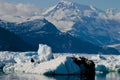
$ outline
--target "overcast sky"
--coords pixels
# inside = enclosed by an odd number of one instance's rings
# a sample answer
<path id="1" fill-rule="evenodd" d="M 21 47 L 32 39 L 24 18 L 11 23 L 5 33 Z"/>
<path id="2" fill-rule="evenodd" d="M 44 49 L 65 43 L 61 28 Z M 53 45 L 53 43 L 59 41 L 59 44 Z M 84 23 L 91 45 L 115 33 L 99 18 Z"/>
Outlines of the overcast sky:
<path id="1" fill-rule="evenodd" d="M 105 9 L 112 8 L 116 8 L 120 9 L 120 0 L 66 0 L 69 1 L 76 2 L 82 4 L 88 5 L 92 5 L 100 9 L 104 10 Z M 24 4 L 28 3 L 26 4 L 32 4 L 36 6 L 41 9 L 47 8 L 51 6 L 56 4 L 62 0 L 4 0 L 2 1 L 13 3 L 26 3 Z"/>

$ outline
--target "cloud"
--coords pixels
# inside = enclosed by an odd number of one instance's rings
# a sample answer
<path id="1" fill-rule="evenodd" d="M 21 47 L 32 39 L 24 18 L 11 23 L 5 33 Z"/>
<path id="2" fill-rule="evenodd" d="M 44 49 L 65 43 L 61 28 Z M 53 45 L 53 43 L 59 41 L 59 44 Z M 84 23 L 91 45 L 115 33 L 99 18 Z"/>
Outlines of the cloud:
<path id="1" fill-rule="evenodd" d="M 40 14 L 41 12 L 38 8 L 33 5 L 20 3 L 16 4 L 6 2 L 2 1 L 0 1 L 0 16 L 8 15 L 15 16 L 22 16 L 29 17 L 33 16 L 37 14 Z"/>

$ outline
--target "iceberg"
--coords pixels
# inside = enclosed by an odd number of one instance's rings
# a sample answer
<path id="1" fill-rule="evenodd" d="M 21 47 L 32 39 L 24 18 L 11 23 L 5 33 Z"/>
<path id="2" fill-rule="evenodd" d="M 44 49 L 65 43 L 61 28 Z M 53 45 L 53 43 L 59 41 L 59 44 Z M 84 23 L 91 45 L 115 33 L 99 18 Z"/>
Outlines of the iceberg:
<path id="1" fill-rule="evenodd" d="M 95 73 L 94 67 L 95 67 L 93 63 L 85 58 L 84 58 L 86 60 L 83 60 L 83 59 L 82 57 L 80 61 L 79 59 L 81 58 L 74 57 L 64 56 L 60 56 L 62 57 L 58 57 L 54 59 L 47 61 L 46 61 L 39 63 L 28 62 L 26 63 L 17 63 L 10 65 L 12 64 L 6 65 L 3 69 L 3 71 L 6 73 L 26 73 L 39 74 L 52 75 L 50 74 L 55 75 L 62 75 L 77 74 L 84 74 L 94 76 L 94 71 Z"/>
<path id="2" fill-rule="evenodd" d="M 4 66 L 8 64 L 15 63 L 14 56 L 13 58 L 14 53 L 11 54 L 13 55 L 9 54 L 10 53 L 6 51 L 4 52 L 0 52 L 0 68 L 1 70 Z"/>
<path id="3" fill-rule="evenodd" d="M 92 56 L 91 59 L 94 60 L 106 60 L 106 59 L 103 55 L 99 54 L 96 56 Z"/>
<path id="4" fill-rule="evenodd" d="M 78 65 L 74 63 L 72 59 L 69 57 L 58 57 L 58 58 L 48 61 L 43 62 L 39 64 L 37 63 L 20 63 L 22 64 L 17 63 L 12 65 L 8 65 L 3 68 L 4 73 L 5 72 L 9 72 L 9 73 L 13 72 L 11 73 L 15 72 L 13 73 L 17 72 L 18 74 L 18 72 L 22 73 L 26 73 L 41 74 L 78 74 L 80 73 L 80 69 Z"/>
<path id="5" fill-rule="evenodd" d="M 53 59 L 53 55 L 52 52 L 51 47 L 50 47 L 47 45 L 39 44 L 38 54 L 40 61 L 40 62 L 47 61 L 51 59 Z"/>
<path id="6" fill-rule="evenodd" d="M 91 60 L 93 60 L 95 64 L 96 73 L 97 72 L 101 72 L 99 73 L 103 72 L 101 73 L 115 72 L 119 72 L 120 70 L 120 55 L 93 55 L 92 57 L 91 55 Z"/>
<path id="7" fill-rule="evenodd" d="M 39 44 L 38 54 L 36 55 L 32 53 L 31 54 L 33 55 L 30 55 L 30 52 L 29 55 L 30 56 L 26 56 L 26 54 L 28 55 L 28 53 L 27 53 L 23 54 L 19 54 L 19 57 L 17 53 L 14 57 L 15 63 L 5 65 L 3 68 L 3 71 L 6 73 L 24 73 L 41 74 L 54 74 L 61 75 L 78 74 L 90 74 L 90 73 L 94 74 L 95 70 L 95 66 L 93 62 L 93 61 L 87 59 L 83 57 L 67 56 L 59 56 L 53 59 L 53 54 L 51 48 L 49 46 L 41 44 Z"/>
<path id="8" fill-rule="evenodd" d="M 120 55 L 107 55 L 99 54 L 101 55 L 95 54 L 73 54 L 69 53 L 61 54 L 62 53 L 53 54 L 51 50 L 51 54 L 54 56 L 50 58 L 49 59 L 43 60 L 40 62 L 40 58 L 39 56 L 40 54 L 45 55 L 45 54 L 34 52 L 10 52 L 6 51 L 4 52 L 0 52 L 0 69 L 3 69 L 4 67 L 4 72 L 8 73 L 10 69 L 12 71 L 10 72 L 15 72 L 19 71 L 17 72 L 23 71 L 24 73 L 26 69 L 27 70 L 29 70 L 25 72 L 28 73 L 27 72 L 31 73 L 34 72 L 35 74 L 35 71 L 31 71 L 31 70 L 35 69 L 37 74 L 37 71 L 39 71 L 39 74 L 50 73 L 54 73 L 55 70 L 57 73 L 59 69 L 61 72 L 62 70 L 60 70 L 62 66 L 64 65 L 64 68 L 61 69 L 65 69 L 65 66 L 71 65 L 65 62 L 71 61 L 69 62 L 73 63 L 74 67 L 76 66 L 80 67 L 78 68 L 78 72 L 75 70 L 76 71 L 71 71 L 71 68 L 70 70 L 71 72 L 69 73 L 76 73 L 84 72 L 86 70 L 84 65 L 77 65 L 76 64 L 77 63 L 76 60 L 80 60 L 82 59 L 77 57 L 82 56 L 83 56 L 90 60 L 92 60 L 95 64 L 95 68 L 96 72 L 104 73 L 113 72 L 120 72 Z M 43 70 L 43 72 L 41 71 L 37 70 L 39 66 L 43 66 L 42 70 Z M 76 57 L 78 59 L 72 59 L 72 57 Z M 31 59 L 35 60 L 32 63 Z M 69 72 L 65 72 L 63 73 L 67 73 Z M 44 50 L 43 52 L 45 53 Z M 86 59 L 85 61 L 87 62 Z M 72 68 L 74 69 L 73 66 Z M 50 51 L 49 49 L 48 51 Z M 44 58 L 46 58 L 45 56 Z M 60 65 L 61 67 L 59 67 Z M 31 69 L 32 67 L 33 69 Z M 53 58 L 54 57 L 54 60 Z M 75 63 L 75 66 L 74 64 Z M 56 70 L 57 68 L 57 71 Z"/>
<path id="9" fill-rule="evenodd" d="M 8 73 L 15 72 L 28 73 L 43 74 L 78 74 L 80 73 L 80 69 L 78 65 L 74 63 L 74 60 L 73 62 L 72 58 L 64 56 L 63 56 L 53 59 L 53 55 L 52 52 L 51 47 L 47 46 L 48 45 L 39 44 L 38 54 L 37 55 L 27 56 L 25 58 L 25 55 L 20 54 L 20 56 L 14 56 L 14 59 L 16 63 L 12 64 L 10 64 L 6 65 L 3 69 L 4 72 Z M 40 61 L 39 63 L 37 62 Z"/>
<path id="10" fill-rule="evenodd" d="M 100 64 L 102 65 L 98 64 L 100 65 L 96 65 L 96 72 L 101 73 L 107 73 L 108 71 L 108 70 L 105 65 Z"/>
<path id="11" fill-rule="evenodd" d="M 52 58 L 53 60 L 53 56 L 52 52 L 51 47 L 47 46 L 48 45 L 39 44 L 39 48 L 36 55 L 36 52 L 29 52 L 19 53 L 14 56 L 14 58 L 15 62 L 21 64 L 21 63 L 34 62 L 38 62 L 38 63 L 51 60 Z M 18 54 L 19 54 L 19 55 L 18 56 Z"/>

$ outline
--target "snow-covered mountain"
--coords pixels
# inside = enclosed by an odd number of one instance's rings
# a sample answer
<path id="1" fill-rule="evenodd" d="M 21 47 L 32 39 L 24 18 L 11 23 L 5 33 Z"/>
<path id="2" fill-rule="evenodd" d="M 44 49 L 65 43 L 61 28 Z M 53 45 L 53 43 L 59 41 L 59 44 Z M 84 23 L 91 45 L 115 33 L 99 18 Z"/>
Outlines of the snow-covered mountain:
<path id="1" fill-rule="evenodd" d="M 93 18 L 83 17 L 83 20 L 85 21 L 81 22 L 80 21 L 75 23 L 72 27 L 72 30 L 68 31 L 71 35 L 76 36 L 83 39 L 98 45 L 107 45 L 120 43 L 120 33 L 119 35 L 120 27 L 120 23 L 116 21 L 112 20 L 106 20 Z"/>
<path id="2" fill-rule="evenodd" d="M 112 9 L 107 9 L 106 12 L 108 19 L 120 20 L 120 10 L 119 10 L 115 8 L 110 8 Z"/>
<path id="3" fill-rule="evenodd" d="M 114 48 L 118 50 L 120 53 L 120 44 L 114 44 L 112 45 L 106 45 L 109 47 Z"/>
<path id="4" fill-rule="evenodd" d="M 120 42 L 120 26 L 119 17 L 120 11 L 116 9 L 111 9 L 104 11 L 98 9 L 91 5 L 89 6 L 71 2 L 66 1 L 62 1 L 57 4 L 58 5 L 53 6 L 48 9 L 47 9 L 42 12 L 37 9 L 36 9 L 39 14 L 35 14 L 30 16 L 17 15 L 0 15 L 0 18 L 3 20 L 0 20 L 0 27 L 4 28 L 16 34 L 21 37 L 24 41 L 28 42 L 30 45 L 34 46 L 34 50 L 37 50 L 37 47 L 39 43 L 47 44 L 48 45 L 52 47 L 54 52 L 93 52 L 104 51 L 103 48 L 97 46 L 104 46 L 114 44 L 119 44 Z M 32 11 L 32 13 L 36 12 L 37 11 Z M 92 48 L 93 50 L 90 49 Z"/>
<path id="5" fill-rule="evenodd" d="M 98 17 L 100 13 L 101 14 L 104 13 L 100 10 L 91 5 L 89 6 L 83 5 L 77 4 L 79 3 L 74 3 L 66 1 L 62 1 L 60 2 L 56 5 L 52 7 L 51 7 L 43 12 L 43 15 L 50 21 L 58 27 L 58 29 L 62 31 L 63 32 L 65 32 L 72 29 L 73 24 L 78 21 L 83 21 L 82 17 L 84 16 L 89 17 Z"/>
<path id="6" fill-rule="evenodd" d="M 59 30 L 63 32 L 67 32 L 73 36 L 77 36 L 78 38 L 83 39 L 87 41 L 94 43 L 92 44 L 102 45 L 100 46 L 111 44 L 115 44 L 120 43 L 120 38 L 119 34 L 120 28 L 119 16 L 120 12 L 119 10 L 115 10 L 111 9 L 106 11 L 103 11 L 92 6 L 83 5 L 77 4 L 79 3 L 74 3 L 66 1 L 61 1 L 56 5 L 46 10 L 43 14 L 45 17 L 47 19 L 55 25 Z"/>
<path id="7" fill-rule="evenodd" d="M 41 44 L 46 44 L 52 47 L 54 53 L 55 52 L 62 52 L 60 53 L 67 52 L 72 52 L 81 53 L 79 52 L 86 53 L 99 53 L 97 52 L 110 53 L 111 51 L 111 49 L 108 50 L 108 48 L 106 49 L 102 49 L 104 48 L 95 45 L 91 43 L 78 38 L 74 37 L 67 33 L 60 32 L 53 24 L 49 22 L 45 19 L 35 19 L 37 20 L 29 21 L 17 24 L 15 23 L 6 22 L 1 20 L 0 25 L 1 27 L 6 29 L 16 34 L 23 39 L 23 40 L 31 45 L 32 49 L 28 49 L 31 50 L 35 50 L 35 52 L 38 48 L 38 46 L 41 42 Z M 118 53 L 117 50 L 113 49 L 112 48 L 113 53 Z"/>

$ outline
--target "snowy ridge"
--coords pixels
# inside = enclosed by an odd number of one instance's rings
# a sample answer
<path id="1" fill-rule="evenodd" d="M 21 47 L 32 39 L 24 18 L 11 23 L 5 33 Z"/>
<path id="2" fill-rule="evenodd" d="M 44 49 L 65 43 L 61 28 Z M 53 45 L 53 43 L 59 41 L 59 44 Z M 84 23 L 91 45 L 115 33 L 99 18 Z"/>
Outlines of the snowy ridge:
<path id="1" fill-rule="evenodd" d="M 108 19 L 120 20 L 120 10 L 115 8 L 110 8 L 112 9 L 108 9 L 107 8 L 106 13 L 108 17 Z"/>
<path id="2" fill-rule="evenodd" d="M 112 45 L 107 45 L 107 47 L 111 47 L 117 49 L 120 53 L 120 44 L 114 44 Z"/>
<path id="3" fill-rule="evenodd" d="M 108 47 L 115 47 L 120 46 L 120 44 L 116 44 L 112 45 L 108 45 Z"/>
<path id="4" fill-rule="evenodd" d="M 27 22 L 28 21 L 32 21 L 36 19 L 41 19 L 45 17 L 39 15 L 37 16 L 28 17 L 22 16 L 15 16 L 7 15 L 3 15 L 5 16 L 1 16 L 0 19 L 11 22 L 20 23 Z"/>
<path id="5" fill-rule="evenodd" d="M 55 25 L 56 25 L 59 30 L 63 32 L 65 32 L 71 30 L 73 25 L 76 21 L 82 21 L 81 17 L 85 16 L 90 17 L 94 17 L 98 15 L 96 8 L 92 6 L 88 6 L 82 5 L 79 4 L 66 1 L 62 1 L 60 2 L 56 5 L 49 9 L 44 12 L 43 13 L 46 18 L 47 19 Z M 66 25 L 63 25 L 64 24 Z"/>
<path id="6" fill-rule="evenodd" d="M 44 15 L 51 11 L 52 10 L 56 7 L 56 6 L 56 5 L 49 8 L 42 13 Z"/>

